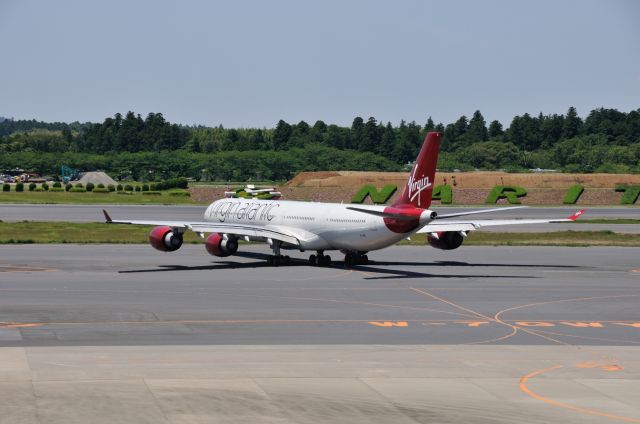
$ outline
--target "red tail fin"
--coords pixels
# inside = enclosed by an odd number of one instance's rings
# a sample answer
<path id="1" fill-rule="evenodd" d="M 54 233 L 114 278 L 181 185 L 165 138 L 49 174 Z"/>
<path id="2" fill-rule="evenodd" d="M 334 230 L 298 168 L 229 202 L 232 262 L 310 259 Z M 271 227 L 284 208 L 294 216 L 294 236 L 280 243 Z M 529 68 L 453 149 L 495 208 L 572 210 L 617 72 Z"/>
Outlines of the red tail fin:
<path id="1" fill-rule="evenodd" d="M 426 137 L 415 163 L 406 185 L 401 195 L 392 205 L 393 207 L 407 206 L 411 205 L 415 207 L 427 209 L 430 205 L 431 201 L 434 181 L 441 136 L 440 132 L 428 132 Z"/>

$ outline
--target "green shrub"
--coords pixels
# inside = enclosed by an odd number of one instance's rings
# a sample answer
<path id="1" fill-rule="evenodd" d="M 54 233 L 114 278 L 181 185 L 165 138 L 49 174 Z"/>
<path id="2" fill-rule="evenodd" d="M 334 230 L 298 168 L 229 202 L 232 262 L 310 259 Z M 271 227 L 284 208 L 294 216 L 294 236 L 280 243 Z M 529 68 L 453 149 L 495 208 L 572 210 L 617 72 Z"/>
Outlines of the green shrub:
<path id="1" fill-rule="evenodd" d="M 156 183 L 152 183 L 149 185 L 149 189 L 152 191 L 155 191 L 159 189 L 157 184 Z"/>
<path id="2" fill-rule="evenodd" d="M 31 182 L 28 187 L 29 191 L 33 191 L 35 190 L 37 186 L 36 183 Z"/>
<path id="3" fill-rule="evenodd" d="M 45 182 L 46 183 L 42 183 L 41 187 L 43 191 L 48 191 L 49 189 L 49 185 Z"/>
<path id="4" fill-rule="evenodd" d="M 615 188 L 615 192 L 622 192 L 624 193 L 620 200 L 620 204 L 628 204 L 626 205 L 634 204 L 638 198 L 640 194 L 640 186 L 636 185 L 617 184 Z"/>
<path id="5" fill-rule="evenodd" d="M 38 187 L 33 191 L 38 192 L 44 192 L 44 189 L 42 187 Z"/>
<path id="6" fill-rule="evenodd" d="M 53 187 L 48 190 L 51 192 L 63 192 L 66 190 L 60 187 Z"/>
<path id="7" fill-rule="evenodd" d="M 52 187 L 57 188 L 61 188 L 62 186 L 60 182 L 57 181 L 53 183 Z"/>
<path id="8" fill-rule="evenodd" d="M 65 191 L 69 192 L 73 186 L 71 185 L 73 184 L 68 183 L 64 185 L 66 186 L 64 187 Z"/>
<path id="9" fill-rule="evenodd" d="M 123 185 L 121 184 L 117 184 L 117 188 L 116 186 L 118 192 L 122 192 L 123 190 Z"/>
<path id="10" fill-rule="evenodd" d="M 137 184 L 134 188 L 136 192 L 140 192 L 141 191 L 141 187 L 138 185 Z"/>
<path id="11" fill-rule="evenodd" d="M 101 183 L 100 183 L 95 187 L 100 188 L 105 188 L 105 185 Z"/>
<path id="12" fill-rule="evenodd" d="M 133 191 L 133 186 L 129 184 L 128 184 L 124 186 L 124 191 L 130 192 Z"/>
<path id="13" fill-rule="evenodd" d="M 24 183 L 20 182 L 16 184 L 15 189 L 16 192 L 23 192 L 24 190 Z"/>
<path id="14" fill-rule="evenodd" d="M 170 196 L 189 197 L 190 197 L 190 193 L 187 191 L 172 191 L 168 193 Z"/>
<path id="15" fill-rule="evenodd" d="M 84 189 L 84 187 L 82 183 L 78 183 L 73 187 L 77 188 L 81 188 Z"/>
<path id="16" fill-rule="evenodd" d="M 148 184 L 143 184 L 141 189 L 142 189 L 143 192 L 149 191 L 149 189 L 150 189 Z"/>
<path id="17" fill-rule="evenodd" d="M 434 188 L 432 194 L 432 200 L 440 200 L 441 204 L 452 204 L 452 190 L 451 186 L 447 185 L 439 185 Z"/>
<path id="18" fill-rule="evenodd" d="M 565 204 L 575 204 L 583 192 L 585 188 L 581 185 L 577 184 L 570 187 L 567 192 L 563 200 L 564 205 Z"/>
<path id="19" fill-rule="evenodd" d="M 182 176 L 178 178 L 173 178 L 169 179 L 156 183 L 156 190 L 165 190 L 173 188 L 177 188 L 186 189 L 188 186 L 188 180 Z"/>
<path id="20" fill-rule="evenodd" d="M 107 188 L 103 187 L 97 187 L 92 190 L 93 193 L 109 193 L 109 190 Z"/>
<path id="21" fill-rule="evenodd" d="M 134 193 L 123 191 L 118 191 L 120 192 L 116 192 L 116 194 L 121 195 L 131 195 Z"/>
<path id="22" fill-rule="evenodd" d="M 3 186 L 3 192 L 9 192 L 11 187 L 12 186 L 8 183 L 4 183 Z"/>
<path id="23" fill-rule="evenodd" d="M 491 191 L 488 196 L 485 202 L 491 204 L 495 204 L 498 200 L 503 198 L 507 200 L 510 204 L 521 204 L 519 198 L 526 196 L 527 192 L 524 188 L 517 186 L 495 186 Z"/>
<path id="24" fill-rule="evenodd" d="M 86 187 L 86 191 L 89 192 L 94 191 L 92 190 L 96 187 L 95 186 L 92 182 L 88 182 L 90 183 L 87 183 Z"/>
<path id="25" fill-rule="evenodd" d="M 163 194 L 159 191 L 146 191 L 148 192 L 144 192 L 141 194 L 146 195 L 159 195 Z"/>
<path id="26" fill-rule="evenodd" d="M 367 196 L 369 196 L 374 204 L 385 204 L 398 188 L 394 185 L 385 185 L 379 192 L 373 184 L 368 184 L 361 187 L 351 199 L 351 203 L 363 203 Z"/>
<path id="27" fill-rule="evenodd" d="M 113 192 L 117 189 L 116 188 L 113 184 L 109 184 L 107 187 L 109 192 Z"/>
<path id="28" fill-rule="evenodd" d="M 68 191 L 71 192 L 78 193 L 82 192 L 86 192 L 85 188 L 80 185 L 80 187 L 79 188 L 77 183 L 77 185 L 73 187 Z"/>

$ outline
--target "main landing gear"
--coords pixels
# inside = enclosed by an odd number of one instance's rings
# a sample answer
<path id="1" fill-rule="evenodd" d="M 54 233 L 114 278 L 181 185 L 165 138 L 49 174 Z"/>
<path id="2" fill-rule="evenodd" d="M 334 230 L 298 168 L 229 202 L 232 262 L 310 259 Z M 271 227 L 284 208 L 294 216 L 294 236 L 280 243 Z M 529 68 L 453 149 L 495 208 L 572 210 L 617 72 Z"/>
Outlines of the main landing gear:
<path id="1" fill-rule="evenodd" d="M 313 254 L 309 256 L 309 264 L 313 266 L 327 266 L 331 265 L 331 257 L 328 255 L 324 255 L 322 250 L 317 252 L 317 256 Z"/>
<path id="2" fill-rule="evenodd" d="M 283 255 L 280 254 L 280 250 L 282 242 L 278 241 L 279 240 L 274 240 L 271 245 L 272 249 L 274 253 L 273 255 L 269 255 L 267 259 L 268 264 L 274 266 L 285 265 L 289 265 L 291 261 L 289 256 Z"/>
<path id="3" fill-rule="evenodd" d="M 350 267 L 356 265 L 367 265 L 369 262 L 368 256 L 364 253 L 356 252 L 347 252 L 345 255 L 345 266 Z"/>
<path id="4" fill-rule="evenodd" d="M 285 265 L 289 265 L 291 261 L 289 256 L 283 255 L 269 255 L 267 258 L 267 263 L 270 265 L 274 266 Z"/>

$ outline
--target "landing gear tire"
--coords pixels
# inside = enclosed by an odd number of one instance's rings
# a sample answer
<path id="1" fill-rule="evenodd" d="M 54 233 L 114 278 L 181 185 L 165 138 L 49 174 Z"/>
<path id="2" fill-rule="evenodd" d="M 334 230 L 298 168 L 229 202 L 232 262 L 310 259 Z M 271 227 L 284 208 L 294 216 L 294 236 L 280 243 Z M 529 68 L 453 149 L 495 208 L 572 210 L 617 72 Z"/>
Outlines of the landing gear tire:
<path id="1" fill-rule="evenodd" d="M 369 260 L 367 255 L 365 254 L 353 253 L 350 252 L 345 254 L 345 257 L 344 262 L 346 267 L 351 267 L 355 265 L 365 265 L 369 263 Z"/>
<path id="2" fill-rule="evenodd" d="M 352 267 L 355 263 L 355 259 L 353 254 L 349 253 L 348 252 L 345 256 L 344 262 L 346 267 Z"/>
<path id="3" fill-rule="evenodd" d="M 331 257 L 328 255 L 323 255 L 321 258 L 320 265 L 323 266 L 330 266 L 331 264 Z"/>
<path id="4" fill-rule="evenodd" d="M 289 265 L 290 263 L 290 257 L 288 256 L 281 256 L 269 255 L 267 259 L 267 263 L 272 266 Z"/>
<path id="5" fill-rule="evenodd" d="M 309 264 L 312 266 L 316 266 L 318 263 L 316 255 L 313 255 L 313 254 L 309 256 Z"/>

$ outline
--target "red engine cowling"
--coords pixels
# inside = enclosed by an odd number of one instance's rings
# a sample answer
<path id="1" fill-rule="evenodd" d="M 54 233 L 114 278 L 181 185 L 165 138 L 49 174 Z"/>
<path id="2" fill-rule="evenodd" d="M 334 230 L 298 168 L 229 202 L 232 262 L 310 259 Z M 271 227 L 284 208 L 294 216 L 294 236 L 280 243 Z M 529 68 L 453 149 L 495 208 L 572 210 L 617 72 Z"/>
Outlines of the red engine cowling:
<path id="1" fill-rule="evenodd" d="M 154 227 L 149 234 L 149 242 L 151 246 L 160 251 L 167 252 L 171 252 L 180 248 L 183 243 L 183 238 L 182 234 L 176 233 L 169 226 L 164 226 L 160 227 Z"/>
<path id="2" fill-rule="evenodd" d="M 427 237 L 428 244 L 435 248 L 443 250 L 452 250 L 457 248 L 461 246 L 465 238 L 458 232 L 438 232 L 437 234 L 438 238 L 435 237 L 429 234 Z"/>
<path id="3" fill-rule="evenodd" d="M 225 239 L 220 233 L 214 233 L 207 237 L 205 244 L 206 249 L 209 254 L 220 257 L 224 257 L 229 256 L 237 252 L 238 246 L 238 242 L 237 238 L 233 237 L 229 237 Z"/>

